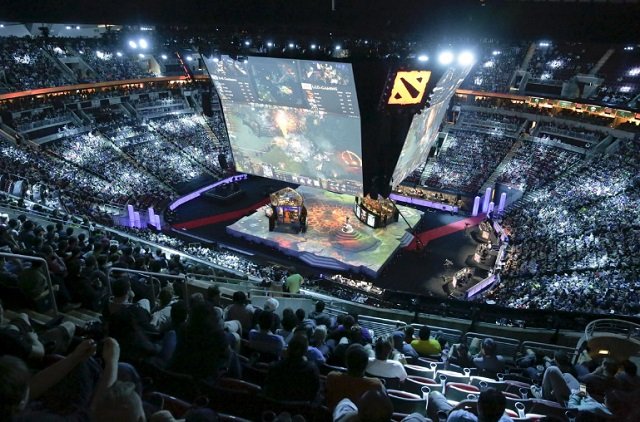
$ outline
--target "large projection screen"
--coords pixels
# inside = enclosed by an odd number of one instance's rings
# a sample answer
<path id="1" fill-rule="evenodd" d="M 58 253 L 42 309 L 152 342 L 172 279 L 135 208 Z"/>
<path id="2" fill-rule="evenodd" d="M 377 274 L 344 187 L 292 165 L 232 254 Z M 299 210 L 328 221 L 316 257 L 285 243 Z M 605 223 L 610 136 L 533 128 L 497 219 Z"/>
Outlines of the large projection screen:
<path id="1" fill-rule="evenodd" d="M 206 60 L 207 67 L 220 97 L 225 116 L 233 156 L 238 171 L 270 178 L 353 195 L 362 195 L 363 186 L 360 117 L 352 68 L 348 63 L 313 61 L 260 57 L 248 57 L 238 60 L 223 56 L 217 60 Z"/>
<path id="2" fill-rule="evenodd" d="M 432 146 L 437 137 L 438 131 L 450 101 L 456 90 L 470 71 L 471 66 L 450 67 L 440 79 L 434 89 L 429 102 L 429 107 L 425 108 L 421 113 L 414 116 L 393 173 L 391 181 L 392 188 L 396 188 L 405 178 L 425 161 Z"/>

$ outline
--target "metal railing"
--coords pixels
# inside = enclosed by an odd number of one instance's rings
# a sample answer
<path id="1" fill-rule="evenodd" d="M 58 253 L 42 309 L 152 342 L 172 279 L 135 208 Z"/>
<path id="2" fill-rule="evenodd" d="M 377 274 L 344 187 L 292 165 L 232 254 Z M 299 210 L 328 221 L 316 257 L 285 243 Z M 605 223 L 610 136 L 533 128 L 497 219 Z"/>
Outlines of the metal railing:
<path id="1" fill-rule="evenodd" d="M 599 334 L 606 335 L 615 335 L 620 336 L 640 344 L 640 325 L 632 322 L 616 319 L 598 319 L 590 322 L 585 329 L 585 336 L 587 341 L 595 337 Z"/>
<path id="2" fill-rule="evenodd" d="M 49 272 L 47 263 L 44 258 L 24 255 L 10 253 L 0 252 L 1 257 L 17 259 L 25 260 L 35 262 L 42 262 L 42 273 L 44 274 L 47 284 L 47 288 L 51 303 L 54 316 L 58 316 L 58 309 L 50 273 Z"/>
<path id="3" fill-rule="evenodd" d="M 188 307 L 189 303 L 188 302 L 186 275 L 177 275 L 153 272 L 129 269 L 125 268 L 112 267 L 107 270 L 108 286 L 109 294 L 112 295 L 111 288 L 111 275 L 113 272 L 117 272 L 135 274 L 162 279 L 182 280 L 185 298 Z M 154 299 L 158 297 L 159 291 L 156 291 L 154 282 L 150 283 L 153 297 Z M 155 305 L 154 303 L 151 303 L 152 310 Z"/>

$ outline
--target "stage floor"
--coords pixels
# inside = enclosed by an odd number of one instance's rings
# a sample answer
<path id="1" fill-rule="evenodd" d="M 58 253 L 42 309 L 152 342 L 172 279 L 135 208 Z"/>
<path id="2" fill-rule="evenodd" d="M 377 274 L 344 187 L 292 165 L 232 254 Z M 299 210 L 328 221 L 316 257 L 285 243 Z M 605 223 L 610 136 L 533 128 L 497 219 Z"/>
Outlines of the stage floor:
<path id="1" fill-rule="evenodd" d="M 398 222 L 391 224 L 384 228 L 373 229 L 360 222 L 353 213 L 354 197 L 307 187 L 300 187 L 296 190 L 303 196 L 308 213 L 307 222 L 308 228 L 306 233 L 296 233 L 288 226 L 277 227 L 275 231 L 269 233 L 268 222 L 264 207 L 228 226 L 226 230 L 230 235 L 274 247 L 288 255 L 297 257 L 311 266 L 343 271 L 351 270 L 364 273 L 375 278 L 387 262 L 400 248 L 409 244 L 414 237 L 408 232 L 408 226 L 401 217 Z M 398 206 L 399 210 L 413 228 L 420 220 L 423 213 L 413 208 Z M 341 229 L 347 217 L 354 230 L 350 233 L 343 233 Z"/>

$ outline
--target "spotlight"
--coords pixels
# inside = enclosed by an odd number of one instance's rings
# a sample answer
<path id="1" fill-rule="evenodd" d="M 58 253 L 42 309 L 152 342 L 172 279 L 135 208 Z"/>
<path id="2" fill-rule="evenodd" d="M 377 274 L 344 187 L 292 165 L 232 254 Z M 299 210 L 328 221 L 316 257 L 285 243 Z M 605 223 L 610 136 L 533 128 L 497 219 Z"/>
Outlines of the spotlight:
<path id="1" fill-rule="evenodd" d="M 251 42 L 250 44 L 250 41 L 246 40 L 245 42 L 244 40 L 244 45 L 246 46 L 250 46 Z"/>
<path id="2" fill-rule="evenodd" d="M 502 53 L 498 50 L 494 50 L 492 53 L 492 55 L 497 56 L 495 55 L 499 55 Z"/>
<path id="3" fill-rule="evenodd" d="M 427 62 L 429 59 L 428 55 L 422 54 L 418 56 L 417 59 L 420 62 Z"/>
<path id="4" fill-rule="evenodd" d="M 311 44 L 310 47 L 313 51 L 314 50 L 317 48 L 317 45 L 315 44 Z"/>
<path id="5" fill-rule="evenodd" d="M 162 54 L 161 57 L 164 61 L 165 60 L 167 59 L 167 55 L 166 54 Z"/>
<path id="6" fill-rule="evenodd" d="M 268 41 L 266 45 L 270 48 L 273 47 L 274 44 L 272 43 L 274 42 Z"/>
<path id="7" fill-rule="evenodd" d="M 144 49 L 148 48 L 148 44 L 146 40 L 144 39 L 140 39 L 138 45 L 139 43 L 140 48 Z"/>
<path id="8" fill-rule="evenodd" d="M 76 30 L 80 30 L 80 26 L 76 26 Z"/>
<path id="9" fill-rule="evenodd" d="M 192 61 L 193 60 L 191 56 L 186 56 L 186 60 L 188 61 Z"/>
<path id="10" fill-rule="evenodd" d="M 458 64 L 462 66 L 467 66 L 473 64 L 475 60 L 473 53 L 469 51 L 462 51 L 458 56 Z"/>
<path id="11" fill-rule="evenodd" d="M 66 26 L 66 28 L 65 26 L 66 30 L 70 30 L 73 28 L 70 26 Z"/>
<path id="12" fill-rule="evenodd" d="M 454 59 L 454 54 L 450 51 L 445 51 L 441 53 L 440 53 L 438 57 L 438 62 L 443 65 L 448 65 L 452 63 Z"/>
<path id="13" fill-rule="evenodd" d="M 144 54 L 140 53 L 139 53 L 138 57 L 140 58 L 144 58 Z"/>
<path id="14" fill-rule="evenodd" d="M 341 50 L 341 46 L 340 45 L 336 45 L 335 48 L 336 52 L 337 51 Z"/>
<path id="15" fill-rule="evenodd" d="M 118 57 L 122 57 L 123 55 L 123 53 L 118 51 L 116 54 Z"/>
<path id="16" fill-rule="evenodd" d="M 220 59 L 218 57 L 214 57 L 213 60 L 213 62 L 217 63 L 217 61 L 218 63 Z"/>
<path id="17" fill-rule="evenodd" d="M 130 40 L 128 43 L 130 47 L 130 48 L 135 49 L 137 49 L 138 45 L 137 44 L 134 40 Z"/>
<path id="18" fill-rule="evenodd" d="M 294 48 L 295 46 L 295 44 L 293 43 L 289 43 L 288 46 L 290 48 Z"/>

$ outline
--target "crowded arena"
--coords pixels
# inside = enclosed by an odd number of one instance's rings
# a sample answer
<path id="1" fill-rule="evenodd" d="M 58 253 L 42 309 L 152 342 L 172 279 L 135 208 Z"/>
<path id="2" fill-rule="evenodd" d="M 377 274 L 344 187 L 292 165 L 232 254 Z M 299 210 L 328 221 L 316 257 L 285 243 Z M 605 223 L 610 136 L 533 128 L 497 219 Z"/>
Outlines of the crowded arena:
<path id="1" fill-rule="evenodd" d="M 436 1 L 427 18 L 402 0 L 397 5 L 334 1 L 304 7 L 288 0 L 258 11 L 246 4 L 172 7 L 165 1 L 146 11 L 140 6 L 61 9 L 39 0 L 29 12 L 13 4 L 0 18 L 0 421 L 140 421 L 377 422 L 640 421 L 640 194 L 640 47 L 630 27 L 640 18 L 639 2 L 466 1 L 454 18 L 445 2 Z M 589 25 L 573 16 L 592 15 Z M 523 25 L 535 18 L 541 27 Z"/>

